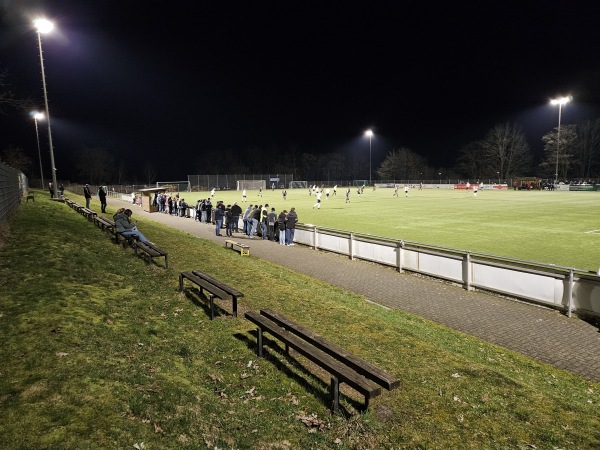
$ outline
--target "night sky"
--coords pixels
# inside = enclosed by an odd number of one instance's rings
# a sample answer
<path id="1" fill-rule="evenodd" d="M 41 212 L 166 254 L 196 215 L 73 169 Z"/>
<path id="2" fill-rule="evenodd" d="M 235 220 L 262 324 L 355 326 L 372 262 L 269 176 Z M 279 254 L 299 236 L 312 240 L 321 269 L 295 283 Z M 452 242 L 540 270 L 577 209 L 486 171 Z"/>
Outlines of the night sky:
<path id="1" fill-rule="evenodd" d="M 43 99 L 36 33 L 30 21 L 41 15 L 55 22 L 55 32 L 42 36 L 56 162 L 60 178 L 72 176 L 68 159 L 71 151 L 104 146 L 128 161 L 148 159 L 158 168 L 160 179 L 183 178 L 190 172 L 189 164 L 204 153 L 226 149 L 245 151 L 251 147 L 284 150 L 294 143 L 300 152 L 323 153 L 368 147 L 363 131 L 373 126 L 373 166 L 377 165 L 390 149 L 405 146 L 424 156 L 432 167 L 451 167 L 461 146 L 482 138 L 496 123 L 515 122 L 524 127 L 532 147 L 539 155 L 542 136 L 557 125 L 558 111 L 549 105 L 549 98 L 572 94 L 574 101 L 563 109 L 563 124 L 600 117 L 600 35 L 597 30 L 600 2 L 513 1 L 439 2 L 416 1 L 362 2 L 169 1 L 105 0 L 0 1 L 0 68 L 8 70 L 8 80 L 17 96 Z M 0 118 L 0 150 L 10 144 L 21 146 L 37 162 L 34 122 L 26 114 L 7 110 Z M 43 149 L 47 153 L 46 131 L 42 129 Z"/>

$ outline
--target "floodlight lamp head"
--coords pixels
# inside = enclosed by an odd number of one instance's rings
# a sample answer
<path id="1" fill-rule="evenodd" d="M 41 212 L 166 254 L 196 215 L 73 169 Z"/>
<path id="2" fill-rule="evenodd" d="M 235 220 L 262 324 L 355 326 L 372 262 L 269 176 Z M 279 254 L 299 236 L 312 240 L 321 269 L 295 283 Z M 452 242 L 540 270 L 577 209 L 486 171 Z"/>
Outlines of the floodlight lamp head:
<path id="1" fill-rule="evenodd" d="M 568 96 L 570 97 L 562 97 L 554 99 L 553 99 L 550 101 L 551 105 L 563 105 L 567 103 L 572 100 L 572 96 Z"/>
<path id="2" fill-rule="evenodd" d="M 44 113 L 38 112 L 37 112 L 33 114 L 34 119 L 37 120 L 43 120 L 45 117 Z"/>
<path id="3" fill-rule="evenodd" d="M 33 21 L 34 25 L 37 29 L 38 32 L 44 34 L 49 32 L 53 30 L 54 26 L 53 23 L 46 19 L 36 19 Z"/>
<path id="4" fill-rule="evenodd" d="M 374 136 L 373 135 L 373 131 L 370 129 L 366 131 L 365 132 L 365 136 L 370 137 Z"/>

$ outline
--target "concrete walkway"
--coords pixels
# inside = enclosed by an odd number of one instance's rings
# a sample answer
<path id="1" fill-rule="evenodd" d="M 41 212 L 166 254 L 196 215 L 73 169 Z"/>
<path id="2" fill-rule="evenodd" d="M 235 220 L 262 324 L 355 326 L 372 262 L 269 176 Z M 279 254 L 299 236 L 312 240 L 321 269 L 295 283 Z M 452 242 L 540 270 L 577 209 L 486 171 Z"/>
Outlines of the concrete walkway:
<path id="1" fill-rule="evenodd" d="M 363 261 L 351 260 L 346 257 L 297 245 L 290 247 L 258 238 L 250 239 L 241 233 L 233 235 L 236 240 L 250 244 L 252 257 L 261 258 L 331 284 L 359 294 L 376 303 L 415 314 L 451 328 L 507 348 L 534 359 L 574 373 L 591 380 L 600 382 L 600 331 L 597 325 L 575 317 L 568 318 L 563 313 L 481 292 L 467 291 L 457 286 L 408 273 L 400 274 L 394 269 Z M 132 209 L 136 215 L 188 232 L 201 238 L 223 243 L 226 237 L 216 237 L 214 225 L 205 225 L 191 219 L 156 213 L 149 214 L 136 207 Z M 116 207 L 126 206 L 126 202 L 109 198 L 110 203 Z"/>

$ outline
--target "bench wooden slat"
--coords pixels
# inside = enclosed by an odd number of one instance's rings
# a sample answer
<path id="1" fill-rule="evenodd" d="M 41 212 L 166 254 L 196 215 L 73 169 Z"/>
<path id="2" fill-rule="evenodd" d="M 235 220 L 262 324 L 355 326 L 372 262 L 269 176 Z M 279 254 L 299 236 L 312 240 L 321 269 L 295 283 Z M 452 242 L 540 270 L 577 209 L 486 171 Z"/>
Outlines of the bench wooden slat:
<path id="1" fill-rule="evenodd" d="M 165 257 L 165 267 L 168 268 L 168 254 L 158 248 L 152 244 L 148 242 L 144 242 L 138 241 L 135 245 L 135 250 L 137 255 L 137 250 L 139 249 L 146 253 L 150 259 L 158 257 Z"/>
<path id="2" fill-rule="evenodd" d="M 249 256 L 250 254 L 250 246 L 245 244 L 240 243 L 236 241 L 229 239 L 225 241 L 225 247 L 227 248 L 231 247 L 233 250 L 235 246 L 240 250 L 240 255 L 245 256 L 243 255 Z"/>
<path id="3" fill-rule="evenodd" d="M 265 330 L 275 337 L 293 348 L 308 359 L 326 370 L 331 374 L 338 378 L 339 382 L 344 382 L 360 393 L 365 396 L 365 400 L 375 397 L 381 394 L 381 387 L 362 376 L 330 355 L 322 351 L 288 331 L 283 329 L 276 323 L 264 316 L 256 312 L 249 311 L 245 313 L 245 317 L 263 330 Z"/>
<path id="4" fill-rule="evenodd" d="M 179 289 L 182 293 L 184 289 L 184 280 L 187 279 L 198 286 L 200 289 L 201 293 L 205 290 L 210 293 L 209 300 L 210 300 L 211 320 L 214 320 L 214 297 L 224 300 L 232 300 L 233 317 L 237 317 L 237 297 L 226 290 L 221 289 L 221 286 L 210 281 L 200 276 L 193 272 L 181 272 L 179 278 Z M 240 292 L 240 296 L 244 296 Z"/>
<path id="5" fill-rule="evenodd" d="M 244 296 L 244 294 L 236 289 L 222 282 L 221 282 L 202 272 L 197 270 L 195 270 L 191 273 L 201 278 L 218 287 L 232 296 L 237 297 L 235 298 L 240 298 Z"/>
<path id="6" fill-rule="evenodd" d="M 362 375 L 389 390 L 396 388 L 400 386 L 400 380 L 370 363 L 360 358 L 353 355 L 341 347 L 327 340 L 321 336 L 287 318 L 279 313 L 269 309 L 262 309 L 261 314 L 294 334 L 299 336 L 316 347 L 351 367 Z"/>

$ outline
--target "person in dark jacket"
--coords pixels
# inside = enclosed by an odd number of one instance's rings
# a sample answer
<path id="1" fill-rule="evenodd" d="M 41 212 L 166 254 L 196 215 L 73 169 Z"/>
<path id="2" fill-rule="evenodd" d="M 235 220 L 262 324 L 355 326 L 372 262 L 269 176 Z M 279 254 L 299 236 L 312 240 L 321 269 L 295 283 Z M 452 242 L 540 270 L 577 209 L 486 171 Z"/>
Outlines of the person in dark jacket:
<path id="1" fill-rule="evenodd" d="M 225 213 L 225 208 L 222 202 L 220 201 L 219 201 L 214 211 L 214 216 L 215 228 L 216 236 L 222 236 L 221 233 L 221 228 L 223 224 L 223 221 Z"/>
<path id="2" fill-rule="evenodd" d="M 290 211 L 287 215 L 286 230 L 286 245 L 293 246 L 294 244 L 293 242 L 295 230 L 295 226 L 298 221 L 298 217 L 294 207 L 292 207 Z"/>
<path id="3" fill-rule="evenodd" d="M 92 196 L 90 189 L 89 184 L 85 184 L 83 191 L 84 191 L 84 195 L 86 202 L 86 208 L 90 209 L 90 203 Z"/>
<path id="4" fill-rule="evenodd" d="M 271 240 L 275 240 L 275 224 L 277 221 L 277 216 L 275 210 L 275 208 L 271 208 L 271 210 L 268 214 L 267 216 L 268 234 L 268 239 Z"/>
<path id="5" fill-rule="evenodd" d="M 231 209 L 232 209 L 231 205 L 227 205 L 225 209 L 225 220 L 226 236 L 231 237 L 233 232 L 234 226 L 233 227 L 232 214 Z"/>
<path id="6" fill-rule="evenodd" d="M 98 190 L 98 195 L 101 205 L 101 211 L 102 213 L 106 213 L 107 200 L 106 202 L 106 200 L 107 194 L 103 186 L 100 186 Z"/>
<path id="7" fill-rule="evenodd" d="M 256 235 L 257 227 L 261 217 L 261 212 L 262 206 L 255 205 L 254 209 L 253 209 L 249 215 L 248 219 L 251 225 L 249 236 L 251 238 L 252 238 Z"/>
<path id="8" fill-rule="evenodd" d="M 279 214 L 278 219 L 279 241 L 280 246 L 281 245 L 285 245 L 286 231 L 287 210 L 284 210 Z"/>
<path id="9" fill-rule="evenodd" d="M 239 232 L 239 219 L 243 212 L 241 207 L 236 203 L 235 201 L 231 208 L 231 219 L 233 226 L 233 231 L 238 232 Z"/>

